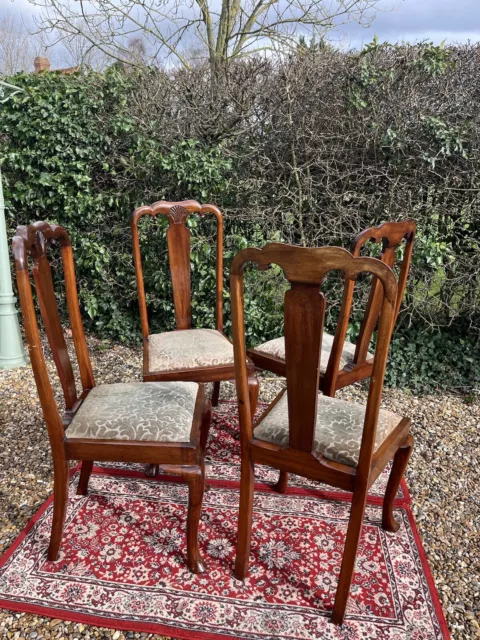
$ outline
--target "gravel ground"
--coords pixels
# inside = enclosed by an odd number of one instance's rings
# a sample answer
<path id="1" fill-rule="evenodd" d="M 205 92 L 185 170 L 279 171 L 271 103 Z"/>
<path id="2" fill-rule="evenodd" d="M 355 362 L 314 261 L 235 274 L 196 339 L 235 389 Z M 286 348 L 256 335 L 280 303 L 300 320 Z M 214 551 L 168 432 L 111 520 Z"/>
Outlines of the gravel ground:
<path id="1" fill-rule="evenodd" d="M 457 640 L 480 638 L 480 497 L 478 463 L 480 456 L 480 404 L 467 402 L 462 396 L 444 394 L 419 397 L 407 392 L 385 390 L 384 406 L 401 414 L 412 417 L 415 448 L 407 473 L 407 479 L 413 502 L 413 510 L 453 638 Z M 52 491 L 52 466 L 46 431 L 42 419 L 31 367 L 24 368 L 0 372 L 0 552 L 6 550 Z M 151 634 L 129 633 L 24 614 L 0 611 L 0 637 L 16 638 L 96 638 L 119 640 L 126 638 L 153 638 Z M 98 384 L 139 379 L 141 351 L 90 338 L 89 347 Z M 260 382 L 260 400 L 269 401 L 281 386 L 280 379 L 265 376 Z M 357 386 L 341 392 L 342 397 L 365 401 L 365 391 Z M 222 384 L 222 397 L 231 397 L 235 394 L 233 384 Z"/>

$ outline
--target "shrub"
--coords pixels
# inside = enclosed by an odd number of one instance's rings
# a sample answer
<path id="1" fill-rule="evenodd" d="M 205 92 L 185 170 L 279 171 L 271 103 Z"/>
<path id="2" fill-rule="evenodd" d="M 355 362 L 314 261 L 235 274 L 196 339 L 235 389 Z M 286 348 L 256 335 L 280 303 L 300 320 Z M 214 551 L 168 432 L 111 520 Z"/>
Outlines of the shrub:
<path id="1" fill-rule="evenodd" d="M 20 75 L 11 80 L 27 89 L 0 109 L 0 146 L 10 227 L 42 218 L 65 225 L 72 236 L 77 259 L 80 296 L 90 331 L 130 342 L 140 334 L 129 225 L 130 214 L 136 206 L 164 198 L 171 200 L 190 198 L 217 203 L 226 214 L 225 265 L 241 247 L 277 240 L 309 245 L 334 244 L 348 247 L 357 231 L 390 219 L 415 218 L 418 230 L 410 279 L 393 344 L 388 383 L 418 387 L 476 385 L 479 371 L 480 286 L 479 145 L 480 119 L 479 45 L 445 48 L 427 44 L 395 46 L 373 42 L 358 54 L 346 54 L 327 47 L 304 47 L 286 60 L 253 59 L 236 64 L 212 86 L 208 68 L 200 65 L 189 71 L 148 70 L 132 73 L 113 67 L 105 73 Z M 143 230 L 145 270 L 152 330 L 172 329 L 174 320 L 163 227 L 149 222 Z M 213 324 L 214 294 L 214 227 L 206 220 L 191 220 L 193 309 L 196 325 Z M 255 342 L 280 334 L 282 280 L 274 273 L 250 275 L 247 301 L 249 341 Z M 328 287 L 328 299 L 333 303 L 326 327 L 334 328 L 339 285 Z M 352 318 L 352 338 L 359 325 L 361 300 Z M 229 307 L 227 274 L 225 312 L 228 330 Z"/>

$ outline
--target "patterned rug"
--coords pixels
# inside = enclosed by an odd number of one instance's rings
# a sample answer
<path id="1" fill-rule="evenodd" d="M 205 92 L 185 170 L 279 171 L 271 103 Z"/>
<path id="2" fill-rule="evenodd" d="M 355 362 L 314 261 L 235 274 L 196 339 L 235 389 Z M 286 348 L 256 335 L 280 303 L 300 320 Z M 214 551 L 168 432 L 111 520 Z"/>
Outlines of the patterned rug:
<path id="1" fill-rule="evenodd" d="M 51 563 L 46 560 L 51 520 L 51 499 L 46 503 L 0 561 L 0 607 L 132 631 L 159 633 L 179 638 L 274 640 L 383 638 L 393 640 L 431 640 L 449 638 L 446 626 L 409 506 L 409 497 L 405 486 L 397 498 L 395 514 L 402 526 L 395 535 L 381 530 L 381 490 L 386 478 L 380 477 L 369 499 L 346 621 L 339 629 L 330 620 L 349 515 L 349 495 L 294 478 L 286 495 L 279 495 L 268 487 L 278 474 L 265 468 L 258 468 L 258 490 L 255 496 L 251 564 L 248 578 L 242 583 L 233 576 L 238 504 L 238 429 L 234 405 L 223 404 L 216 410 L 208 450 L 208 472 L 211 488 L 205 495 L 200 531 L 201 550 L 208 567 L 207 573 L 195 577 L 186 568 L 185 522 L 188 495 L 186 486 L 174 478 L 145 479 L 142 466 L 105 465 L 94 470 L 86 497 L 74 495 L 79 471 L 73 472 L 66 525 L 59 562 Z"/>

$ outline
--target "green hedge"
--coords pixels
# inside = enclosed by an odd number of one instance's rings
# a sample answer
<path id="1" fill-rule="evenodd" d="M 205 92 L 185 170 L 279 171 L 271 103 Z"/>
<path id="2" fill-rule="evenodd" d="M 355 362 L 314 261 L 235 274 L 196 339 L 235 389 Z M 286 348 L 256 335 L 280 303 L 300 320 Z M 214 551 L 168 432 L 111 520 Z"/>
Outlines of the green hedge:
<path id="1" fill-rule="evenodd" d="M 214 201 L 226 212 L 225 265 L 240 248 L 276 240 L 347 245 L 355 232 L 368 225 L 411 214 L 419 225 L 412 275 L 392 348 L 387 383 L 416 389 L 438 387 L 475 388 L 480 377 L 480 349 L 478 339 L 478 286 L 472 261 L 479 257 L 478 220 L 470 205 L 446 202 L 438 176 L 449 169 L 441 164 L 459 165 L 467 180 L 457 183 L 460 194 L 466 182 L 474 187 L 479 166 L 474 128 L 456 123 L 457 138 L 452 137 L 453 125 L 430 114 L 421 126 L 425 139 L 417 149 L 399 144 L 400 122 L 387 138 L 364 121 L 373 100 L 381 101 L 381 82 L 392 82 L 385 69 L 393 62 L 376 51 L 355 58 L 328 51 L 316 54 L 332 58 L 293 59 L 292 64 L 321 69 L 337 64 L 338 90 L 343 97 L 337 104 L 350 128 L 361 122 L 375 148 L 368 159 L 390 183 L 396 175 L 400 196 L 409 199 L 411 207 L 391 205 L 395 194 L 386 191 L 380 179 L 362 173 L 349 155 L 341 159 L 347 175 L 340 186 L 345 210 L 322 201 L 330 193 L 314 183 L 324 177 L 315 164 L 319 156 L 303 157 L 300 122 L 292 139 L 290 115 L 282 120 L 284 102 L 272 104 L 275 92 L 267 82 L 284 82 L 278 69 L 261 67 L 265 85 L 258 89 L 259 71 L 240 65 L 238 84 L 252 82 L 240 115 L 235 113 L 239 100 L 222 99 L 201 87 L 198 68 L 189 76 L 153 71 L 130 73 L 112 67 L 107 73 L 19 75 L 10 80 L 27 90 L 0 108 L 0 147 L 9 229 L 40 219 L 63 224 L 71 235 L 75 251 L 80 298 L 88 331 L 132 343 L 139 340 L 140 328 L 129 224 L 133 208 L 160 199 Z M 147 220 L 142 229 L 145 277 L 152 332 L 174 328 L 174 317 L 163 224 Z M 194 323 L 198 326 L 214 325 L 214 225 L 208 219 L 192 220 L 192 274 Z M 248 275 L 248 339 L 252 343 L 280 334 L 283 284 L 277 273 Z M 426 75 L 435 83 L 440 73 L 456 74 L 452 64 L 437 72 L 438 65 Z M 225 275 L 225 319 L 229 330 L 228 271 Z M 419 192 L 401 180 L 415 173 Z M 426 74 L 424 67 L 411 64 L 404 73 Z M 469 102 L 472 122 L 479 116 L 478 102 Z M 297 166 L 292 177 L 291 150 L 297 145 Z M 289 207 L 292 192 L 302 203 L 299 226 L 298 203 Z M 352 197 L 361 187 L 373 202 L 365 209 L 366 195 Z M 409 53 L 413 60 L 425 60 L 425 50 Z M 333 328 L 335 311 L 327 317 L 327 327 Z M 441 198 L 443 206 L 429 207 L 428 202 Z M 416 87 L 419 92 L 431 91 L 427 82 Z M 358 153 L 358 139 L 348 153 Z M 182 86 L 192 86 L 190 98 Z M 396 118 L 415 118 L 398 112 Z M 298 94 L 309 86 L 306 78 Z M 381 66 L 383 77 L 372 72 Z M 358 329 L 358 313 L 352 327 Z M 399 161 L 404 156 L 410 169 Z"/>
<path id="2" fill-rule="evenodd" d="M 70 233 L 75 250 L 79 295 L 88 329 L 100 335 L 131 342 L 139 339 L 139 317 L 130 232 L 130 215 L 137 206 L 153 200 L 195 198 L 201 201 L 217 201 L 225 194 L 231 162 L 223 157 L 219 145 L 208 147 L 192 139 L 180 140 L 166 151 L 159 140 L 144 134 L 126 108 L 138 79 L 113 68 L 104 75 L 94 73 L 65 76 L 57 74 L 15 76 L 14 82 L 28 90 L 0 110 L 1 151 L 7 212 L 11 234 L 17 225 L 43 219 L 64 225 Z M 146 221 L 142 231 L 143 263 L 152 331 L 174 329 L 174 317 L 164 226 Z M 207 218 L 189 220 L 193 243 L 192 264 L 193 313 L 198 326 L 214 326 L 215 256 L 215 226 Z M 267 241 L 255 226 L 226 218 L 225 265 L 229 263 L 235 253 L 251 243 L 262 245 Z M 275 328 L 275 317 L 257 312 L 251 301 L 251 313 L 257 320 L 251 332 L 254 341 Z M 225 271 L 227 330 L 229 326 L 228 275 Z M 146 200 L 146 191 L 153 195 Z"/>

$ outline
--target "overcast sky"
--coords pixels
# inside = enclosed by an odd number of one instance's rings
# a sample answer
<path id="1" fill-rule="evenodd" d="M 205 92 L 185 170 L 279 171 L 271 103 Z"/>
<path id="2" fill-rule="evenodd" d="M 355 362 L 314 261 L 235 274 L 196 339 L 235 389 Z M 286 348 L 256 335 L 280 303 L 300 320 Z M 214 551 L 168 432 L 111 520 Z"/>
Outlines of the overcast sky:
<path id="1" fill-rule="evenodd" d="M 378 35 L 379 39 L 394 42 L 405 40 L 411 42 L 427 39 L 438 43 L 445 39 L 449 42 L 480 41 L 480 0 L 397 0 L 397 2 L 384 2 L 385 11 L 378 12 L 372 26 L 366 29 L 354 24 L 342 27 L 351 45 L 357 47 L 372 40 L 374 34 Z"/>

